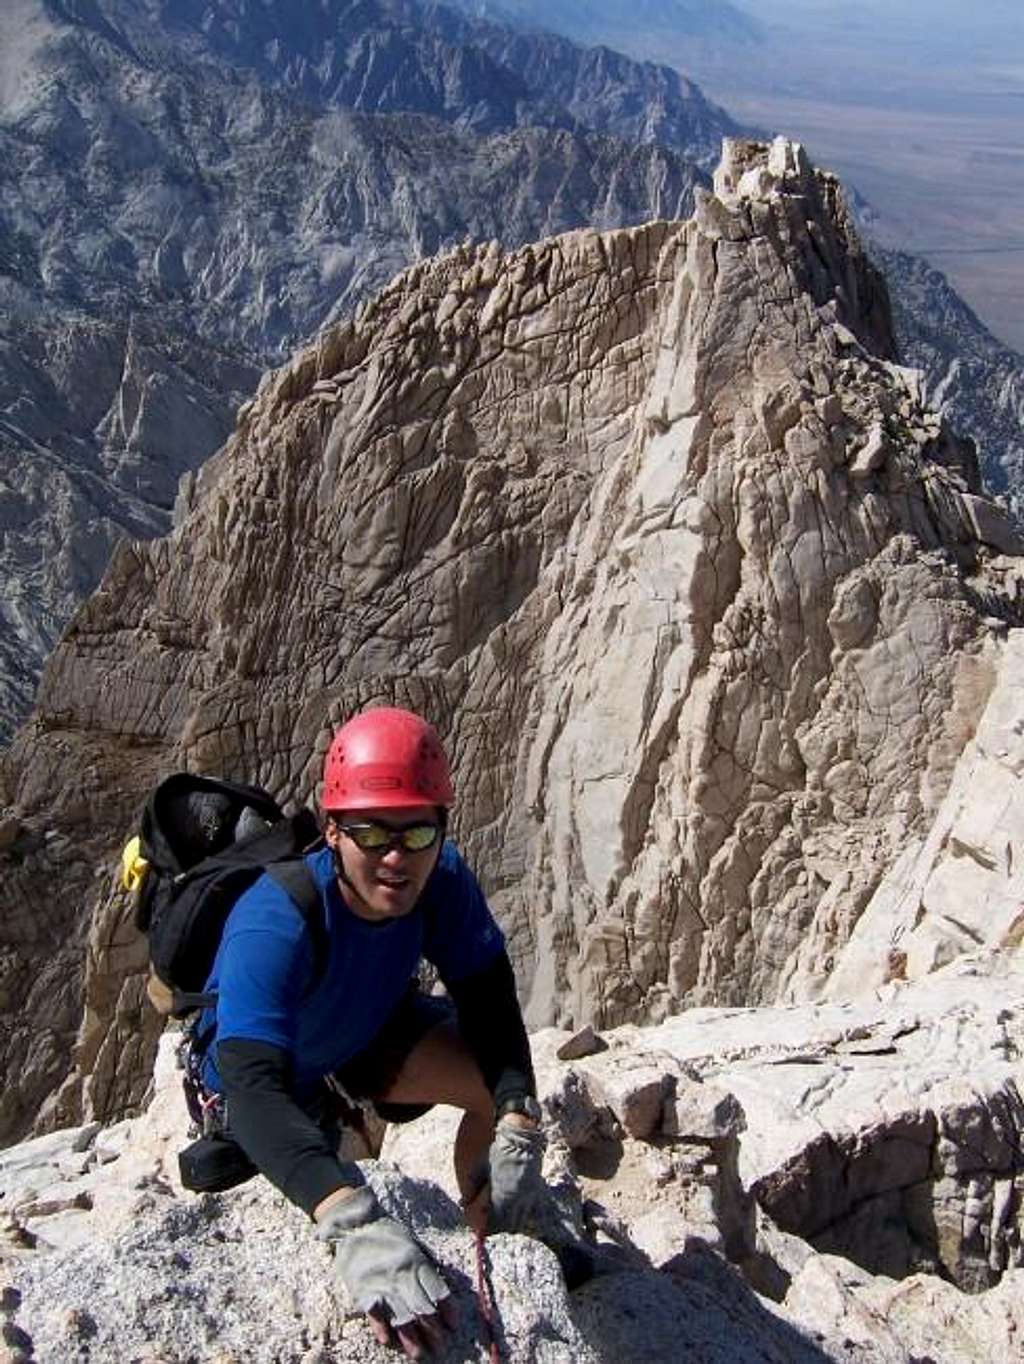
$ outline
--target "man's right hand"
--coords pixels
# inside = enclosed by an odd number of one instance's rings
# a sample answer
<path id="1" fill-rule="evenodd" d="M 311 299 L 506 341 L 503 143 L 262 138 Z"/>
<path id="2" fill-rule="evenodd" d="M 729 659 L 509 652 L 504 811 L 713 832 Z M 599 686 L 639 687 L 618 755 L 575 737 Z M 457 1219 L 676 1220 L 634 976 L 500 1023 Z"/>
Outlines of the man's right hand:
<path id="1" fill-rule="evenodd" d="M 384 1215 L 370 1188 L 363 1186 L 342 1199 L 328 1199 L 317 1209 L 318 1235 L 333 1245 L 336 1270 L 356 1306 L 366 1313 L 379 1344 L 391 1344 L 393 1332 L 409 1359 L 419 1359 L 424 1352 L 442 1347 L 446 1332 L 455 1325 L 455 1311 L 449 1290 L 432 1261 L 404 1225 Z"/>

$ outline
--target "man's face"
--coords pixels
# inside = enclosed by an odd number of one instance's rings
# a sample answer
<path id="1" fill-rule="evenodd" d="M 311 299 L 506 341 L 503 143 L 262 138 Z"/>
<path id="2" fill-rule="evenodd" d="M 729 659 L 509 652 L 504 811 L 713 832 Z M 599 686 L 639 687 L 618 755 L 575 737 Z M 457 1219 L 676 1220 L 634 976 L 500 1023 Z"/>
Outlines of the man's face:
<path id="1" fill-rule="evenodd" d="M 443 840 L 440 828 L 432 845 L 421 851 L 408 851 L 397 840 L 380 850 L 365 850 L 355 839 L 360 833 L 358 826 L 380 826 L 390 832 L 439 824 L 437 809 L 432 804 L 398 809 L 383 808 L 333 813 L 327 818 L 325 833 L 327 843 L 341 859 L 348 881 L 341 884 L 342 893 L 352 911 L 363 919 L 380 920 L 404 916 L 413 909 L 437 861 Z"/>

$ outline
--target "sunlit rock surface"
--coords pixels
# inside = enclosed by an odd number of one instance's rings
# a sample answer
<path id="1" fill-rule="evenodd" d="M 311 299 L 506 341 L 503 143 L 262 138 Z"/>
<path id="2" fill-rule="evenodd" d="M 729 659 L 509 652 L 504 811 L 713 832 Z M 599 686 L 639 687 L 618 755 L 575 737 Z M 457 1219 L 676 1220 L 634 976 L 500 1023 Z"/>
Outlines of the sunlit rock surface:
<path id="1" fill-rule="evenodd" d="M 4 950 L 3 1131 L 23 1133 L 47 1094 L 49 1124 L 123 1112 L 144 1083 L 148 1037 L 128 906 L 110 891 L 110 866 L 149 784 L 179 764 L 263 782 L 284 800 L 311 801 L 331 729 L 360 705 L 390 700 L 426 711 L 445 735 L 457 766 L 457 834 L 504 925 L 533 1023 L 657 1021 L 692 1005 L 769 1003 L 817 997 L 886 876 L 927 837 L 1003 667 L 1021 610 L 1017 535 L 979 488 L 973 456 L 921 403 L 915 377 L 892 364 L 885 290 L 860 250 L 835 180 L 812 170 L 797 146 L 735 142 L 692 219 L 608 233 L 573 233 L 512 253 L 475 247 L 413 267 L 360 313 L 267 377 L 224 450 L 183 488 L 171 538 L 123 547 L 49 661 L 36 710 L 5 759 Z M 78 1022 L 77 1071 L 62 1089 Z M 887 940 L 875 957 L 899 974 Z"/>
<path id="2" fill-rule="evenodd" d="M 549 1249 L 523 1236 L 493 1237 L 487 1255 L 501 1358 L 516 1364 L 551 1361 L 679 1360 L 902 1364 L 926 1358 L 982 1363 L 1015 1358 L 1022 1328 L 1022 976 L 1021 955 L 983 953 L 917 983 L 896 983 L 861 1003 L 739 1010 L 697 1009 L 651 1029 L 628 1026 L 603 1033 L 599 1049 L 568 1062 L 556 1059 L 567 1034 L 549 1029 L 533 1037 L 548 1146 L 545 1171 L 561 1212 L 597 1273 L 570 1292 Z M 161 1046 L 152 1101 L 144 1117 L 105 1128 L 98 1123 L 53 1133 L 0 1153 L 0 1275 L 7 1347 L 33 1359 L 192 1358 L 286 1362 L 387 1359 L 351 1307 L 309 1222 L 258 1178 L 229 1194 L 191 1197 L 178 1185 L 176 1153 L 188 1139 L 173 1034 Z M 457 1114 L 443 1107 L 386 1134 L 381 1159 L 363 1165 L 389 1211 L 407 1221 L 438 1261 L 455 1295 L 461 1319 L 446 1359 L 489 1359 L 472 1238 L 461 1224 L 450 1166 Z"/>

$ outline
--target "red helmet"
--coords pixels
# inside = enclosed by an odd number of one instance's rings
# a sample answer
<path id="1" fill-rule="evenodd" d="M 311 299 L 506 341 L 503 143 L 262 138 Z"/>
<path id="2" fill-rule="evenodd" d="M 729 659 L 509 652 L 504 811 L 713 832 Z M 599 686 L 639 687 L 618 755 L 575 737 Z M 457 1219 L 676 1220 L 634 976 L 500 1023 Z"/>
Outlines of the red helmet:
<path id="1" fill-rule="evenodd" d="M 426 804 L 450 807 L 454 800 L 450 767 L 435 728 L 414 713 L 398 708 L 383 707 L 367 710 L 347 722 L 335 735 L 325 760 L 321 806 L 327 811 L 409 807 Z"/>

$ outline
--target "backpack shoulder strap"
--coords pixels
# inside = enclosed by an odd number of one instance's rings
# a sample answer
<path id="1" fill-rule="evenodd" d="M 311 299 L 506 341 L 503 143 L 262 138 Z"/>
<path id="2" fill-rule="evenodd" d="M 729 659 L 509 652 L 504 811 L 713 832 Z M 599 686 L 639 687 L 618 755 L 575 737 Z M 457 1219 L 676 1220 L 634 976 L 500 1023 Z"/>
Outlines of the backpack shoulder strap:
<path id="1" fill-rule="evenodd" d="M 326 969 L 328 954 L 328 940 L 320 891 L 303 857 L 297 857 L 272 863 L 263 868 L 269 878 L 287 894 L 310 932 L 313 952 L 313 971 L 306 988 L 307 994 L 320 982 Z M 173 1011 L 178 1017 L 185 1012 L 213 1007 L 216 1002 L 216 993 L 182 991 L 177 989 L 173 991 L 174 1005 Z"/>
<path id="2" fill-rule="evenodd" d="M 267 866 L 266 873 L 291 899 L 300 913 L 310 933 L 314 960 L 313 973 L 307 988 L 310 992 L 321 980 L 327 965 L 328 945 L 321 893 L 311 872 L 304 859 L 300 857 L 277 862 Z"/>

